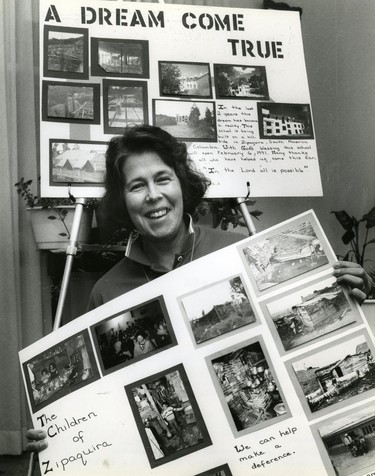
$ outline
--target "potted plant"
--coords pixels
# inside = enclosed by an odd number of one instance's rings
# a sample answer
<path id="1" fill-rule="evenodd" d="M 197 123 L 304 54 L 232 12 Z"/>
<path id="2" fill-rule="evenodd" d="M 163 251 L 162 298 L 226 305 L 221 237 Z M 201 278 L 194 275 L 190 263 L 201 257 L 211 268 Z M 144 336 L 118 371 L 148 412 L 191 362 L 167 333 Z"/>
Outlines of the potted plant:
<path id="1" fill-rule="evenodd" d="M 30 215 L 33 232 L 38 249 L 55 249 L 67 247 L 70 237 L 70 231 L 72 226 L 75 208 L 73 197 L 69 198 L 41 198 L 34 194 L 31 189 L 32 180 L 26 180 L 22 177 L 15 185 L 18 195 L 23 198 Z M 93 199 L 87 202 L 87 206 L 84 207 L 77 242 L 84 243 L 88 241 L 91 229 L 93 210 L 97 204 L 97 200 Z"/>
<path id="2" fill-rule="evenodd" d="M 235 199 L 221 198 L 217 198 L 215 199 L 208 199 L 203 201 L 197 211 L 198 215 L 206 216 L 206 213 L 211 213 L 212 217 L 212 225 L 214 229 L 220 226 L 221 229 L 227 231 L 230 225 L 234 228 L 238 226 L 247 226 L 239 209 L 239 205 Z M 257 210 L 249 211 L 250 215 L 257 219 L 263 212 Z M 247 199 L 245 203 L 248 206 L 252 206 L 257 202 Z"/>
<path id="3" fill-rule="evenodd" d="M 374 232 L 375 224 L 375 206 L 369 212 L 364 215 L 359 220 L 353 216 L 350 216 L 345 210 L 337 211 L 331 211 L 335 216 L 345 231 L 342 237 L 343 244 L 351 246 L 344 256 L 338 256 L 338 257 L 348 261 L 353 261 L 365 268 L 372 279 L 373 283 L 372 289 L 368 297 L 369 300 L 375 300 L 375 288 L 374 284 L 375 280 L 375 268 L 369 269 L 367 266 L 369 261 L 366 257 L 366 253 L 369 246 L 375 244 L 375 236 Z"/>

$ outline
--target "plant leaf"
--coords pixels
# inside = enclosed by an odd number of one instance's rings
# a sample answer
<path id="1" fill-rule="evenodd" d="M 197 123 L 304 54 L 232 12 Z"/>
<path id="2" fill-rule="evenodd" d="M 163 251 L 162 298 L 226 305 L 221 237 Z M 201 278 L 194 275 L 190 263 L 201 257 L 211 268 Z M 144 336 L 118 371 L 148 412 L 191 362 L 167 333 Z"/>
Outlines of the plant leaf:
<path id="1" fill-rule="evenodd" d="M 373 207 L 370 211 L 369 213 L 365 214 L 361 220 L 362 221 L 366 221 L 366 227 L 367 229 L 371 228 L 375 226 L 375 207 Z"/>
<path id="2" fill-rule="evenodd" d="M 353 228 L 354 224 L 354 220 L 353 218 L 349 216 L 347 212 L 343 210 L 339 211 L 331 211 L 336 217 L 339 222 L 345 230 L 350 230 Z"/>
<path id="3" fill-rule="evenodd" d="M 57 219 L 56 216 L 51 215 L 47 217 L 49 220 L 56 220 Z"/>
<path id="4" fill-rule="evenodd" d="M 58 234 L 60 235 L 58 236 L 64 236 L 62 237 L 68 236 L 67 233 L 63 232 Z"/>
<path id="5" fill-rule="evenodd" d="M 344 233 L 343 237 L 342 235 L 342 240 L 345 245 L 349 244 L 354 237 L 355 237 L 355 234 L 351 229 Z"/>

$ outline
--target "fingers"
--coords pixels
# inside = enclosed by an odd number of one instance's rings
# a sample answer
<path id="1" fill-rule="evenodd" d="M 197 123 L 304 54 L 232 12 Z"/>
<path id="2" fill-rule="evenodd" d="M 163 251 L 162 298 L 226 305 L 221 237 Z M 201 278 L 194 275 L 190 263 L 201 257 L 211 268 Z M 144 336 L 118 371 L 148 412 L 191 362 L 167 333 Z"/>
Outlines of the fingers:
<path id="1" fill-rule="evenodd" d="M 352 289 L 349 294 L 361 304 L 367 296 L 371 289 L 372 284 L 370 276 L 366 272 L 363 267 L 356 263 L 344 261 L 340 261 L 333 264 L 334 270 L 333 274 L 337 279 L 337 283 L 345 285 Z"/>
<path id="2" fill-rule="evenodd" d="M 45 431 L 41 430 L 28 429 L 26 433 L 27 442 L 26 447 L 26 451 L 33 452 L 37 452 L 37 453 L 47 448 L 48 444 L 47 440 L 46 439 L 47 435 Z"/>

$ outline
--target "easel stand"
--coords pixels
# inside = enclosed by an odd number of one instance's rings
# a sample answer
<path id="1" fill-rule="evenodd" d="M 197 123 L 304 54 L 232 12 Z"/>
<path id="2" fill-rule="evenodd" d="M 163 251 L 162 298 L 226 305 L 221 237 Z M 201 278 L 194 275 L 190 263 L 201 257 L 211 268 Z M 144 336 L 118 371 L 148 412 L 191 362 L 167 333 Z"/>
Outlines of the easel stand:
<path id="1" fill-rule="evenodd" d="M 65 301 L 71 273 L 74 257 L 77 252 L 77 244 L 78 236 L 83 210 L 86 203 L 86 199 L 82 198 L 80 199 L 76 199 L 75 205 L 75 209 L 69 242 L 66 252 L 66 261 L 61 286 L 58 303 L 53 325 L 53 331 L 55 331 L 61 326 L 62 314 Z M 30 455 L 27 476 L 31 476 L 34 474 L 35 466 L 37 459 L 37 454 L 33 452 Z"/>
<path id="2" fill-rule="evenodd" d="M 66 261 L 61 286 L 58 303 L 53 326 L 53 331 L 57 330 L 61 324 L 62 314 L 67 292 L 74 258 L 77 252 L 77 241 L 83 210 L 87 199 L 81 198 L 76 200 L 74 217 L 70 234 L 70 240 L 66 252 Z"/>

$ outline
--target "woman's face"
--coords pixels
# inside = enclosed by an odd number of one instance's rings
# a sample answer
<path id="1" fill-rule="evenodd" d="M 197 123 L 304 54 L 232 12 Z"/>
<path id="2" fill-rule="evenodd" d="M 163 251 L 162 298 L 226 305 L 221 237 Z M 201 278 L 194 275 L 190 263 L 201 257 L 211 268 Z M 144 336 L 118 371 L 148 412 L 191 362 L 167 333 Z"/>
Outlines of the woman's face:
<path id="1" fill-rule="evenodd" d="M 174 170 L 166 164 L 157 153 L 151 151 L 132 155 L 127 158 L 123 166 L 125 187 L 124 192 L 125 204 L 131 220 L 134 226 L 145 238 L 155 241 L 168 241 L 178 237 L 183 228 L 183 202 L 181 186 Z"/>

